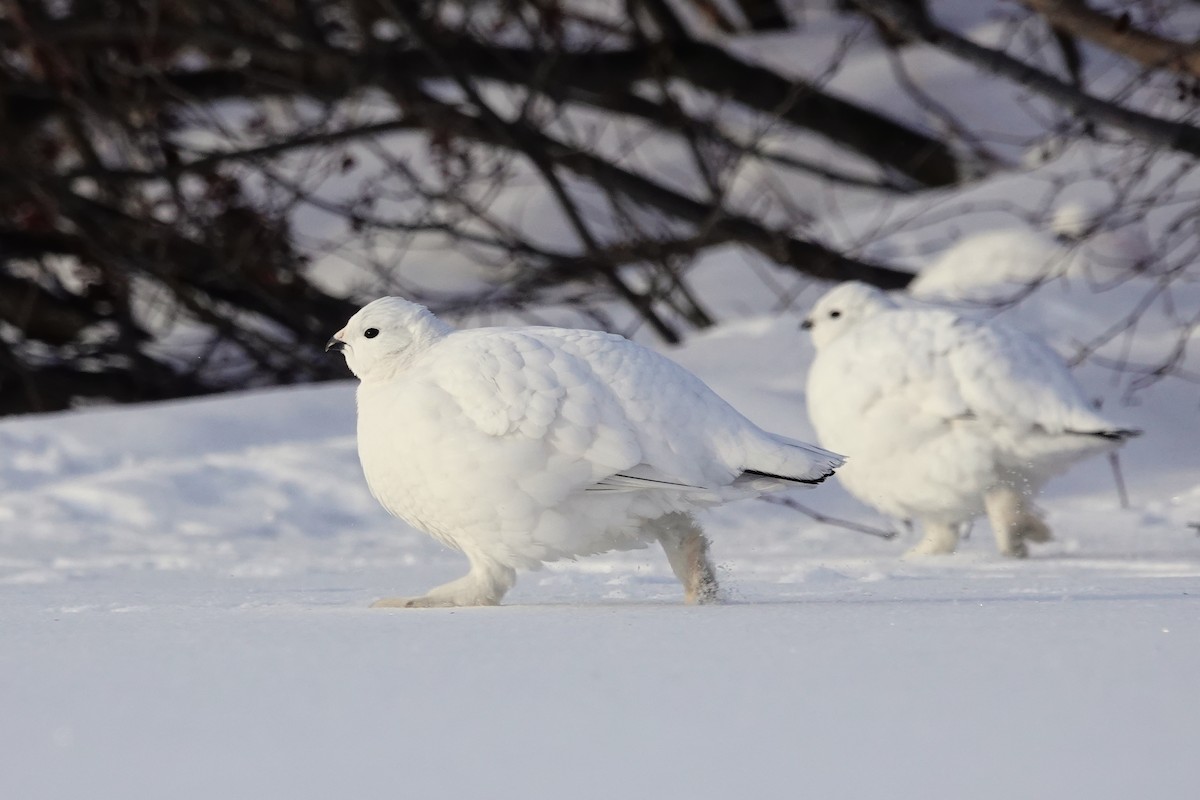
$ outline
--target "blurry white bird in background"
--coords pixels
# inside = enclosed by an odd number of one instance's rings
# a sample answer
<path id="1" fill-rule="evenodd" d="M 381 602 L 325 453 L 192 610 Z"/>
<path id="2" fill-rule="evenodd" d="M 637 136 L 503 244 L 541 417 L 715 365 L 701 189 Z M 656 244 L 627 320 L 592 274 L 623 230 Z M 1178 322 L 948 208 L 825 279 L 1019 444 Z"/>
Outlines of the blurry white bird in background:
<path id="1" fill-rule="evenodd" d="M 1049 220 L 1048 231 L 1016 225 L 964 235 L 920 272 L 906 290 L 911 296 L 925 300 L 949 303 L 1003 305 L 1047 289 L 1069 294 L 1122 282 L 1154 270 L 1157 255 L 1144 225 L 1115 217 L 1109 200 L 1081 195 L 1059 203 Z"/>
<path id="2" fill-rule="evenodd" d="M 725 501 L 824 481 L 844 460 L 819 448 L 761 430 L 721 399 L 698 378 L 670 360 L 621 337 L 593 331 L 537 327 L 454 330 L 423 307 L 392 296 L 364 306 L 325 348 L 341 351 L 361 384 L 358 390 L 358 448 L 364 472 L 372 493 L 389 512 L 465 554 L 470 562 L 469 574 L 418 597 L 381 600 L 378 607 L 495 605 L 513 584 L 517 568 L 536 568 L 545 562 L 661 543 L 690 603 L 716 599 L 717 583 L 707 554 L 708 542 L 690 511 Z"/>
<path id="3" fill-rule="evenodd" d="M 1113 448 L 1136 434 L 1097 414 L 1061 360 L 1041 342 L 1005 325 L 975 321 L 943 309 L 901 309 L 880 290 L 858 282 L 836 286 L 817 302 L 803 326 L 811 331 L 816 352 L 807 383 L 808 410 L 822 444 L 846 454 L 849 460 L 838 476 L 853 495 L 891 517 L 922 522 L 925 536 L 911 552 L 917 554 L 951 553 L 957 547 L 960 526 L 986 512 L 1002 554 L 1020 557 L 1027 555 L 1026 542 L 1046 542 L 1051 534 L 1032 502 L 1045 481 L 1081 458 Z"/>

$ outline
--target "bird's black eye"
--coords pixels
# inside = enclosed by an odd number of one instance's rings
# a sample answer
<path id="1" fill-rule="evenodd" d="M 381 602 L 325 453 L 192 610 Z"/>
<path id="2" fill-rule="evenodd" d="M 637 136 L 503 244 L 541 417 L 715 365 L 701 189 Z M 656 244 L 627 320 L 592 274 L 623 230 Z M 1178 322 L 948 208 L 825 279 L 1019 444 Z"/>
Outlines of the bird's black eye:
<path id="1" fill-rule="evenodd" d="M 841 316 L 841 311 L 835 310 L 830 312 L 829 316 L 832 320 L 838 318 Z"/>
<path id="2" fill-rule="evenodd" d="M 368 328 L 363 332 L 364 337 L 369 339 L 377 337 L 380 331 L 376 328 Z"/>

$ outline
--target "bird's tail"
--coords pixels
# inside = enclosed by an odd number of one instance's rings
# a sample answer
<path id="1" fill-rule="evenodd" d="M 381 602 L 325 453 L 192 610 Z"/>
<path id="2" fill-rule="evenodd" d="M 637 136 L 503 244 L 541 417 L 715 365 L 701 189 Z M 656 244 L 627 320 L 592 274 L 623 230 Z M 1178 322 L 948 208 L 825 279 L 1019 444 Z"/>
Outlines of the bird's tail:
<path id="1" fill-rule="evenodd" d="M 775 434 L 764 433 L 754 444 L 748 454 L 743 473 L 734 482 L 735 487 L 766 491 L 793 486 L 812 486 L 820 483 L 833 474 L 845 461 L 844 457 L 816 446 Z"/>
<path id="2" fill-rule="evenodd" d="M 1116 442 L 1123 442 L 1129 439 L 1142 435 L 1143 431 L 1138 429 L 1105 429 L 1107 430 L 1089 431 L 1068 431 L 1072 433 L 1078 433 L 1084 435 L 1089 435 Z"/>

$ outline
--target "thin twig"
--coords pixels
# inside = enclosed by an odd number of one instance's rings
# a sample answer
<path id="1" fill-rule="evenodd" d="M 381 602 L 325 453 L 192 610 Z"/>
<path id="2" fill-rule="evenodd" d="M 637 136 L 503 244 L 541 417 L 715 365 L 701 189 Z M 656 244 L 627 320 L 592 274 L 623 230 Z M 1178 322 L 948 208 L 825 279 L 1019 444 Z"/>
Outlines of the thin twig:
<path id="1" fill-rule="evenodd" d="M 1115 451 L 1108 453 L 1108 460 L 1112 470 L 1121 509 L 1126 509 L 1130 508 L 1129 499 L 1119 460 L 1119 454 Z"/>
<path id="2" fill-rule="evenodd" d="M 818 522 L 888 540 L 892 539 L 897 535 L 895 531 L 889 531 L 830 516 L 814 510 L 788 497 L 766 495 L 757 498 L 765 502 L 786 507 L 804 514 Z"/>

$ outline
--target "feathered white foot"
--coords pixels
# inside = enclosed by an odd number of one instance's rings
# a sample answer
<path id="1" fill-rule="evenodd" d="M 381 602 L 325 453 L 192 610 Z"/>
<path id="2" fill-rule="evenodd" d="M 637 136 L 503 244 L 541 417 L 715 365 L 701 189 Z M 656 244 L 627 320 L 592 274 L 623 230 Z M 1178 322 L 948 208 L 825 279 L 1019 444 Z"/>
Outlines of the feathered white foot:
<path id="1" fill-rule="evenodd" d="M 1044 543 L 1053 540 L 1052 531 L 1040 517 L 1027 513 L 1022 519 L 1017 531 L 1022 540 L 1035 543 Z"/>
<path id="2" fill-rule="evenodd" d="M 1051 532 L 1025 494 L 1011 487 L 998 487 L 985 494 L 985 508 L 996 539 L 998 549 L 1001 554 L 1017 558 L 1025 558 L 1028 554 L 1027 542 L 1045 542 L 1051 540 Z"/>
<path id="3" fill-rule="evenodd" d="M 709 542 L 703 531 L 693 518 L 686 514 L 672 512 L 648 524 L 655 528 L 657 537 L 665 552 L 673 571 L 683 586 L 685 604 L 708 604 L 720 601 L 718 582 L 708 554 Z"/>
<path id="4" fill-rule="evenodd" d="M 489 563 L 473 563 L 471 571 L 465 576 L 432 589 L 424 596 L 384 598 L 373 602 L 371 608 L 424 608 L 498 605 L 505 594 L 515 582 L 515 571 L 511 568 Z"/>
<path id="5" fill-rule="evenodd" d="M 918 544 L 905 553 L 905 558 L 917 558 L 926 556 L 951 554 L 955 552 L 959 538 L 959 529 L 956 524 L 923 522 L 924 535 Z"/>

